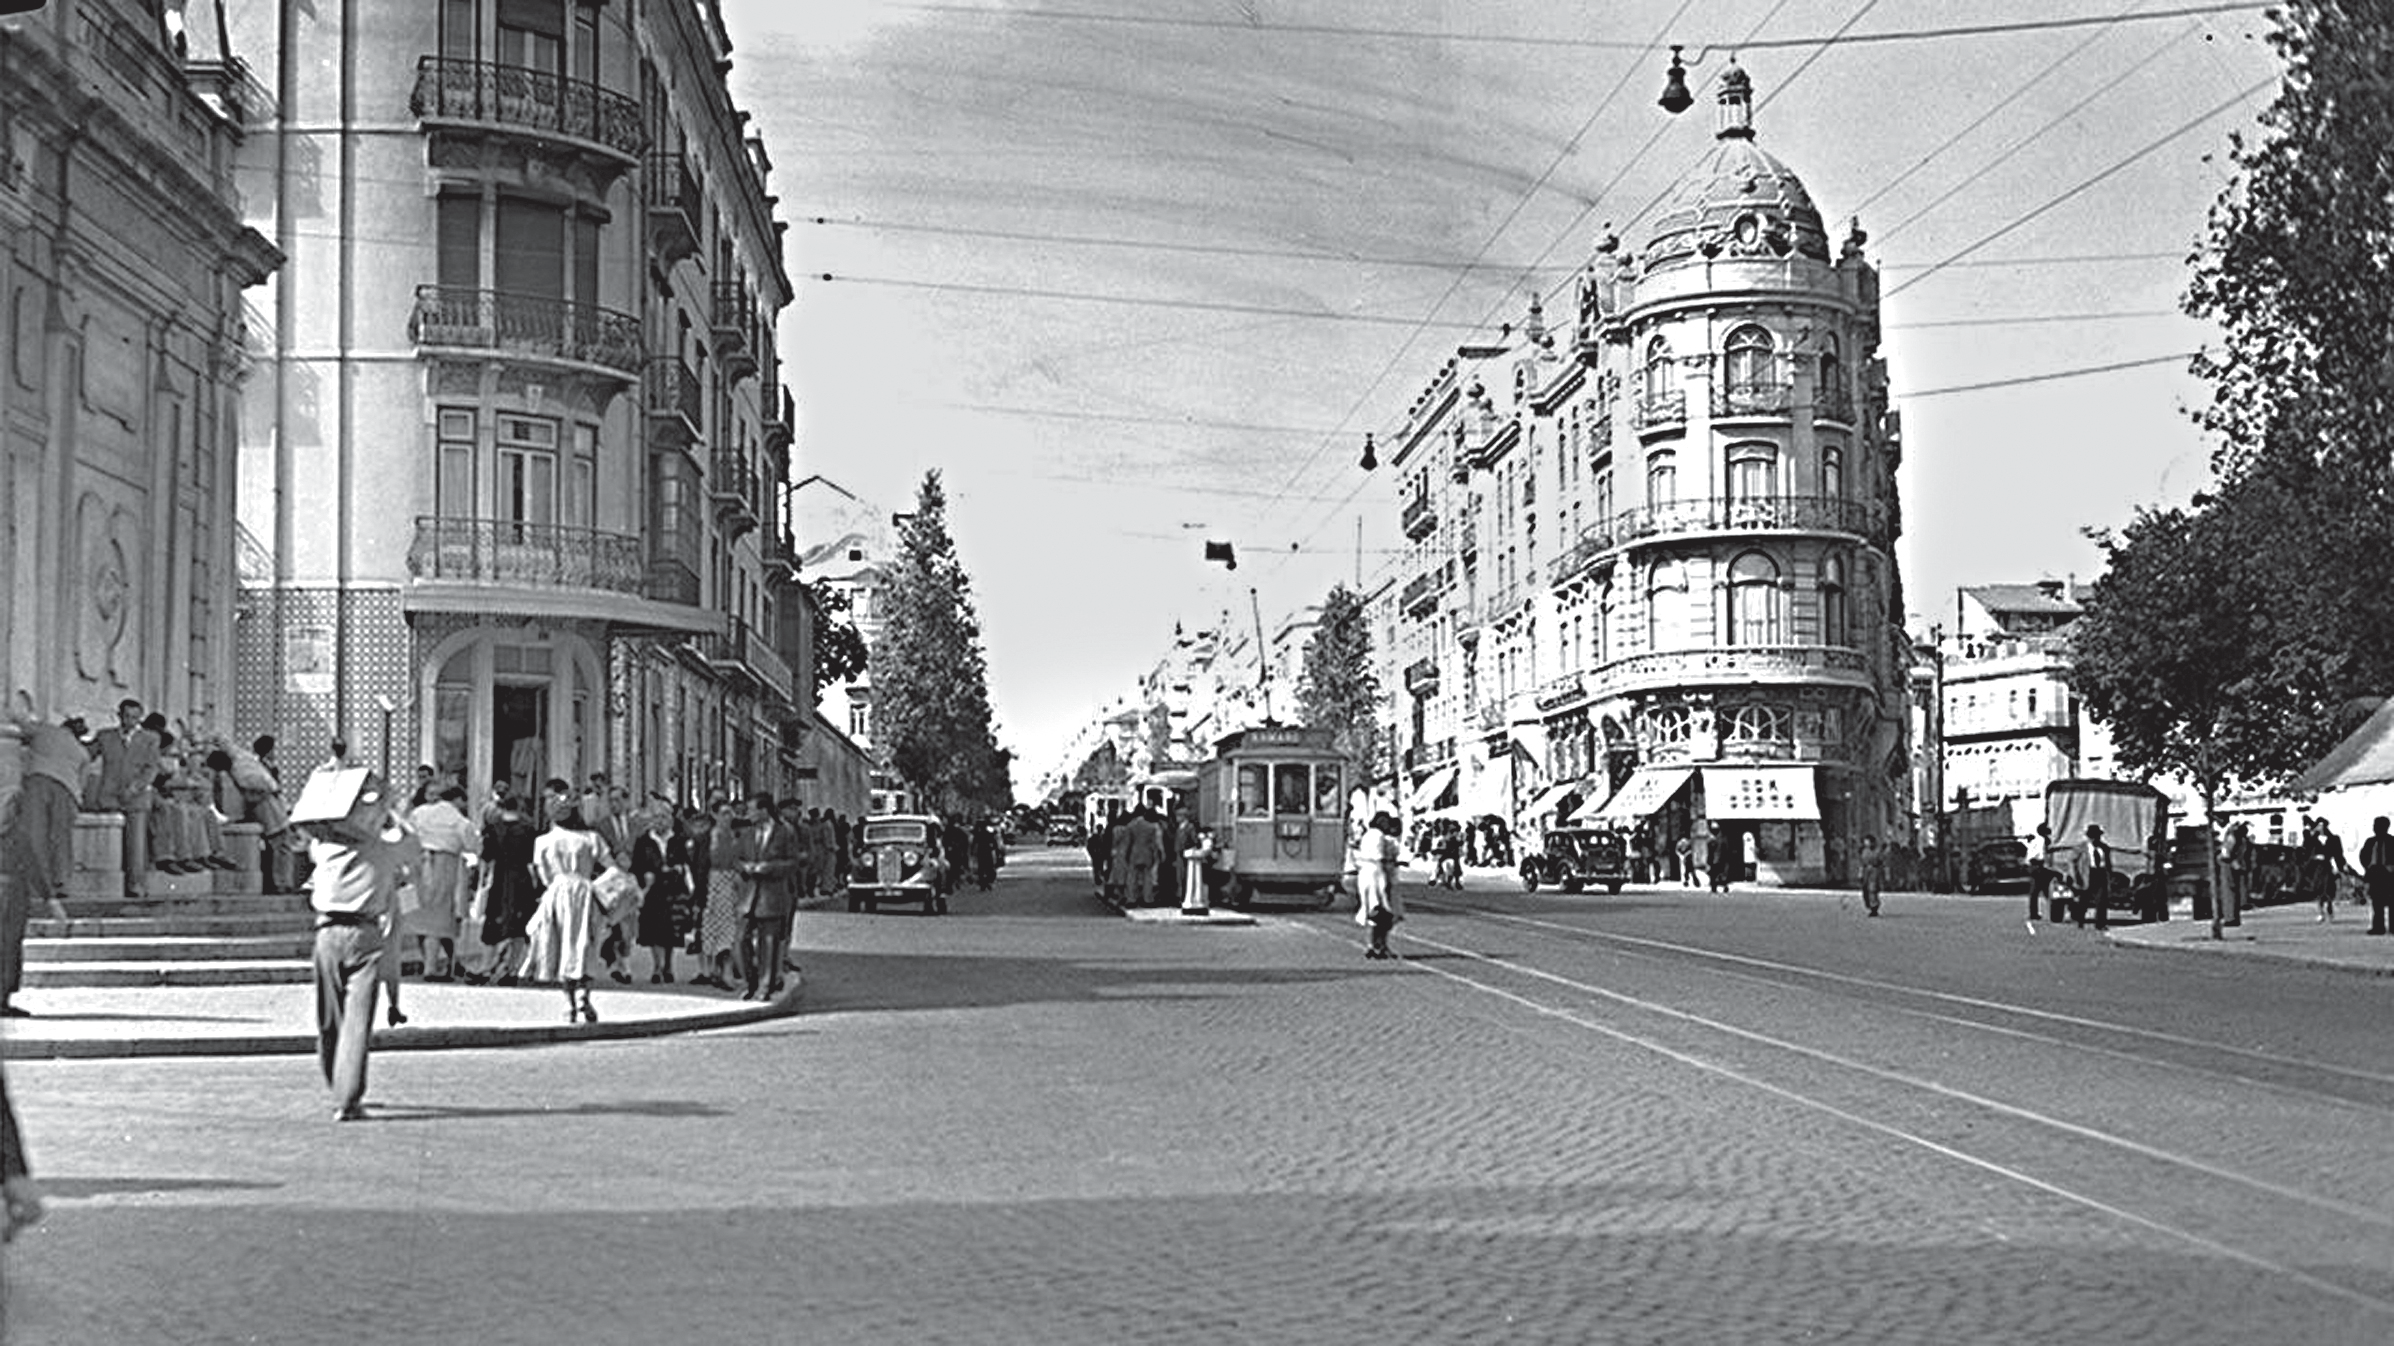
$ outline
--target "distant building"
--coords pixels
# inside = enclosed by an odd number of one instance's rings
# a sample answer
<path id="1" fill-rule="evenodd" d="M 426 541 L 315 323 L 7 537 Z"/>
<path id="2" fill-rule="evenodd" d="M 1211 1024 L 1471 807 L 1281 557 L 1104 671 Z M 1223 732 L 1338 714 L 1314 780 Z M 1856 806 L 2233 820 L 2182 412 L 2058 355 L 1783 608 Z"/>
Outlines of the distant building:
<path id="1" fill-rule="evenodd" d="M 2050 580 L 2035 584 L 1991 584 L 1958 589 L 1953 629 L 1943 642 L 1942 771 L 1944 809 L 1982 809 L 2008 804 L 2016 831 L 2028 832 L 2041 820 L 2044 788 L 2054 778 L 2108 773 L 2087 771 L 2082 749 L 2089 738 L 2068 680 L 2071 665 L 2067 629 L 2083 612 L 2072 580 Z"/>

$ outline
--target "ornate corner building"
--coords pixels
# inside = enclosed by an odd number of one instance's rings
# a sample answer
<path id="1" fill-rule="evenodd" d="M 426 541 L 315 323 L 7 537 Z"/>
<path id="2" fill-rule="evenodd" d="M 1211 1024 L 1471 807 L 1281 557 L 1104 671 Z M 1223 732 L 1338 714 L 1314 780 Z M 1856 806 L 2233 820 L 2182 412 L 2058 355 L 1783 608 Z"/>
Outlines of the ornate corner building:
<path id="1" fill-rule="evenodd" d="M 166 714 L 181 732 L 223 733 L 232 722 L 235 540 L 231 513 L 243 380 L 249 373 L 242 297 L 281 261 L 264 236 L 244 223 L 236 161 L 266 112 L 264 92 L 206 25 L 188 35 L 153 3 L 83 0 L 0 21 L 0 426 L 0 694 L 46 719 L 82 712 L 96 724 L 127 696 Z M 17 779 L 16 729 L 0 720 L 0 788 Z"/>
<path id="2" fill-rule="evenodd" d="M 387 733 L 395 766 L 430 763 L 474 790 L 610 771 L 617 783 L 691 802 L 718 790 L 802 793 L 798 751 L 812 723 L 806 614 L 785 500 L 795 409 L 781 383 L 774 322 L 791 297 L 766 150 L 726 91 L 733 47 L 712 0 L 463 0 L 367 6 L 236 4 L 231 28 L 270 76 L 276 119 L 242 153 L 253 216 L 289 260 L 261 300 L 238 500 L 248 544 L 238 649 L 241 723 L 282 733 L 299 762 L 339 733 L 368 761 Z"/>
<path id="3" fill-rule="evenodd" d="M 1862 838 L 1909 841 L 1908 647 L 1896 561 L 1898 434 L 1879 357 L 1878 279 L 1857 226 L 1833 253 L 1820 213 L 1794 173 L 1755 143 L 1750 79 L 1733 67 L 1721 82 L 1717 143 L 1668 196 L 1641 248 L 1604 241 L 1577 285 L 1575 313 L 1558 329 L 1534 302 L 1522 327 L 1459 349 L 1411 407 L 1391 458 L 1403 481 L 1404 564 L 1384 599 L 1390 639 L 1381 678 L 1392 699 L 1398 792 L 1411 813 L 1495 814 L 1529 826 L 1561 816 L 1645 829 L 1656 854 L 1721 835 L 1766 883 L 1841 880 Z"/>

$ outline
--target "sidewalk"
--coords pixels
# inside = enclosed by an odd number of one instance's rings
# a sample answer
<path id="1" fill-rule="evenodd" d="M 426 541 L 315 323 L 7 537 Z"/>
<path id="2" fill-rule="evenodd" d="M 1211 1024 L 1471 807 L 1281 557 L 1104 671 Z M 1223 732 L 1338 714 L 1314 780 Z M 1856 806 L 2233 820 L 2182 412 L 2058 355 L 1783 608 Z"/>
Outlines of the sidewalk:
<path id="1" fill-rule="evenodd" d="M 2213 940 L 2210 922 L 2189 920 L 2174 909 L 2172 919 L 2160 924 L 2115 926 L 2107 934 L 2114 943 L 2124 946 L 2227 956 L 2271 958 L 2376 975 L 2394 975 L 2394 936 L 2368 937 L 2369 913 L 2365 904 L 2358 911 L 2340 906 L 2333 922 L 2320 922 L 2315 907 L 2291 905 L 2267 907 L 2246 914 L 2239 926 L 2222 928 L 2220 940 Z"/>
<path id="2" fill-rule="evenodd" d="M 9 1059 L 213 1055 L 312 1055 L 316 1049 L 312 983 L 173 987 L 27 988 L 15 998 L 34 1017 L 0 1020 L 0 1056 Z M 375 1031 L 374 1051 L 510 1046 L 654 1036 L 733 1026 L 797 1013 L 802 982 L 792 973 L 782 996 L 763 1004 L 705 988 L 597 982 L 590 995 L 600 1020 L 594 1024 L 566 1022 L 563 993 L 555 988 L 506 988 L 405 982 L 400 1002 L 409 1024 Z"/>

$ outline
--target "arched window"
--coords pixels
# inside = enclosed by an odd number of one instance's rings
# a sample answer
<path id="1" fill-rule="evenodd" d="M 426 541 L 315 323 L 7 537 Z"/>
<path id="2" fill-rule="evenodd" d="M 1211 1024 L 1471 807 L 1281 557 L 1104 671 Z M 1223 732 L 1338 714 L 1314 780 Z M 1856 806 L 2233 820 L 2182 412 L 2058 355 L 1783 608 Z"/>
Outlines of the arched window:
<path id="1" fill-rule="evenodd" d="M 1677 500 L 1675 452 L 1668 450 L 1661 450 L 1649 455 L 1647 470 L 1647 504 L 1651 507 L 1660 507 L 1672 504 Z"/>
<path id="2" fill-rule="evenodd" d="M 1821 492 L 1824 497 L 1831 500 L 1842 500 L 1845 495 L 1843 472 L 1843 452 L 1841 446 L 1827 445 L 1822 448 L 1821 467 Z"/>
<path id="3" fill-rule="evenodd" d="M 1732 445 L 1727 453 L 1729 494 L 1734 501 L 1744 502 L 1770 500 L 1779 496 L 1777 447 L 1769 442 Z"/>
<path id="4" fill-rule="evenodd" d="M 1748 324 L 1734 329 L 1729 335 L 1724 346 L 1725 381 L 1731 389 L 1756 389 L 1777 383 L 1772 338 L 1768 331 L 1757 325 Z"/>
<path id="5" fill-rule="evenodd" d="M 1783 606 L 1779 565 L 1763 552 L 1748 552 L 1734 559 L 1729 570 L 1729 605 L 1727 625 L 1730 643 L 1743 646 L 1768 646 L 1784 643 Z"/>
<path id="6" fill-rule="evenodd" d="M 1684 570 L 1677 562 L 1657 564 L 1650 574 L 1647 595 L 1648 645 L 1651 650 L 1668 650 L 1682 647 L 1685 641 L 1687 626 L 1687 596 Z"/>
<path id="7" fill-rule="evenodd" d="M 1841 412 L 1849 403 L 1844 385 L 1839 343 L 1833 334 L 1823 333 L 1818 360 L 1818 400 L 1824 409 Z"/>
<path id="8" fill-rule="evenodd" d="M 1823 558 L 1820 565 L 1818 584 L 1823 644 L 1834 646 L 1850 645 L 1851 625 L 1845 563 L 1842 557 L 1833 555 Z"/>
<path id="9" fill-rule="evenodd" d="M 1674 362 L 1670 346 L 1665 338 L 1657 336 L 1648 343 L 1643 370 L 1643 394 L 1649 400 L 1659 399 L 1675 388 Z"/>

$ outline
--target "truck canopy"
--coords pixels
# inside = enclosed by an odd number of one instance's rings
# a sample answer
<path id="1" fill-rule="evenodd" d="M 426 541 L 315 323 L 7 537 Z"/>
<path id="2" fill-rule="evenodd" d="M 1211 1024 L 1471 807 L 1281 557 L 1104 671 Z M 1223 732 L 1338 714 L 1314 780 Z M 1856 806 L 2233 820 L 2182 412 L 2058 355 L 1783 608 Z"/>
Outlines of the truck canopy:
<path id="1" fill-rule="evenodd" d="M 2066 779 L 2049 782 L 2045 796 L 2046 820 L 2053 836 L 2056 864 L 2068 869 L 2082 850 L 2086 826 L 2097 825 L 2112 848 L 2115 872 L 2130 877 L 2154 871 L 2158 867 L 2160 843 L 2169 806 L 2167 796 L 2153 786 L 2135 782 L 2085 779 Z"/>

